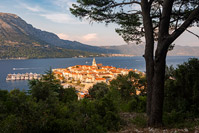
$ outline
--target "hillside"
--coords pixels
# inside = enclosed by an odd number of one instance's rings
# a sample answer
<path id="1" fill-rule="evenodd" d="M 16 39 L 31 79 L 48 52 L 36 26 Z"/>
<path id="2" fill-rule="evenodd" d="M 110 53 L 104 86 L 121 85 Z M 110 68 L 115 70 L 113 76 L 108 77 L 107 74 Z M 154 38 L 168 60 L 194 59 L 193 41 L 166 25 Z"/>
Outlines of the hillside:
<path id="1" fill-rule="evenodd" d="M 53 42 L 58 45 L 60 45 L 63 40 L 59 39 L 55 34 L 40 30 L 35 28 L 31 25 L 26 23 L 26 22 L 16 15 L 7 13 L 0 13 L 0 58 L 16 58 L 20 57 L 27 58 L 51 58 L 66 57 L 83 56 L 96 55 L 95 53 L 89 52 L 81 51 L 77 49 L 76 50 L 72 49 L 68 49 L 56 46 L 51 44 L 52 40 L 58 40 Z"/>
<path id="2" fill-rule="evenodd" d="M 97 54 L 81 51 L 73 50 L 69 50 L 61 48 L 56 47 L 52 47 L 48 45 L 41 45 L 37 43 L 34 45 L 30 44 L 28 45 L 24 43 L 25 44 L 15 44 L 11 45 L 10 43 L 6 43 L 9 45 L 0 45 L 0 59 L 5 59 L 22 58 L 28 59 L 33 58 L 60 58 L 79 57 L 77 56 L 82 57 L 82 56 L 85 57 L 94 56 Z"/>
<path id="3" fill-rule="evenodd" d="M 14 42 L 29 43 L 37 42 L 47 44 L 49 44 L 53 46 L 69 49 L 85 51 L 89 52 L 102 53 L 106 53 L 106 50 L 103 48 L 92 46 L 80 43 L 80 42 L 65 40 L 60 39 L 58 36 L 53 33 L 48 32 L 37 29 L 32 26 L 33 25 L 28 24 L 22 19 L 18 16 L 14 14 L 4 13 L 0 13 L 0 36 L 1 40 L 5 40 Z M 115 52 L 114 49 L 113 52 Z"/>
<path id="4" fill-rule="evenodd" d="M 118 54 L 125 54 L 138 56 L 142 56 L 144 53 L 144 46 L 145 48 L 144 44 L 134 45 L 136 44 L 130 44 L 128 45 L 112 46 L 104 46 L 102 47 L 108 49 L 112 50 L 116 50 Z M 180 46 L 176 45 L 173 50 L 169 51 L 168 54 L 170 56 L 199 56 L 199 47 L 184 46 Z"/>
<path id="5" fill-rule="evenodd" d="M 100 47 L 87 45 L 76 41 L 64 40 L 60 39 L 56 34 L 34 28 L 32 25 L 28 24 L 22 19 L 18 16 L 14 14 L 6 13 L 0 13 L 0 58 L 15 58 L 19 57 L 36 58 L 50 58 L 63 57 L 86 56 L 93 55 L 94 53 L 117 54 L 125 54 L 138 56 L 142 56 L 144 53 L 144 44 L 136 45 L 135 44 L 116 46 L 108 46 Z M 199 47 L 177 46 L 175 46 L 174 50 L 170 51 L 168 55 L 175 56 L 199 56 Z"/>

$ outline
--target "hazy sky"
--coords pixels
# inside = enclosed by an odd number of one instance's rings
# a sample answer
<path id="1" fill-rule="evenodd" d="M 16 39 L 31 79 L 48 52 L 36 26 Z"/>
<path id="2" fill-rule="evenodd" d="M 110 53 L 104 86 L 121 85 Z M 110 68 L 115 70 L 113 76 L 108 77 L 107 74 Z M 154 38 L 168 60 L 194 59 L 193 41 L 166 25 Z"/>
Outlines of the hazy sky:
<path id="1" fill-rule="evenodd" d="M 0 0 L 0 12 L 13 13 L 19 16 L 23 19 L 28 23 L 33 25 L 34 27 L 57 34 L 60 38 L 69 40 L 73 41 L 74 40 L 91 45 L 105 46 L 110 45 L 121 45 L 125 43 L 121 37 L 115 32 L 115 28 L 119 26 L 112 24 L 106 26 L 102 23 L 98 24 L 98 23 L 89 24 L 89 21 L 81 21 L 77 18 L 70 14 L 69 8 L 76 0 Z M 199 46 L 199 39 L 189 33 L 184 33 L 181 37 L 176 40 L 175 44 L 180 45 Z M 195 33 L 199 34 L 199 28 L 194 27 L 189 30 L 196 32 Z"/>

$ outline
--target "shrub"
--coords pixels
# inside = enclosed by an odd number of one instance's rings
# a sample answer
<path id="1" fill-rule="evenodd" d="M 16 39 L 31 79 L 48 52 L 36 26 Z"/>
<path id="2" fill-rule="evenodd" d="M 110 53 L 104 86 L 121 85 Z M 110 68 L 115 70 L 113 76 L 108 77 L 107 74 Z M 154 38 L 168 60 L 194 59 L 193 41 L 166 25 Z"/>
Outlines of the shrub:
<path id="1" fill-rule="evenodd" d="M 178 66 L 175 70 L 173 68 L 172 71 L 168 73 L 170 73 L 170 78 L 166 80 L 165 85 L 165 94 L 164 111 L 171 113 L 174 109 L 177 112 L 187 113 L 188 114 L 193 114 L 188 116 L 198 117 L 199 115 L 199 68 L 199 59 L 193 58 L 191 59 L 189 59 L 189 61 L 182 64 Z"/>
<path id="2" fill-rule="evenodd" d="M 137 97 L 133 97 L 128 103 L 128 111 L 133 112 L 137 112 L 142 113 L 146 112 L 146 96 L 135 96 Z"/>
<path id="3" fill-rule="evenodd" d="M 103 83 L 98 83 L 93 86 L 93 87 L 89 89 L 89 95 L 92 97 L 90 98 L 98 99 L 102 98 L 106 95 L 104 94 L 107 94 L 109 90 L 109 88 L 107 84 L 102 82 Z"/>

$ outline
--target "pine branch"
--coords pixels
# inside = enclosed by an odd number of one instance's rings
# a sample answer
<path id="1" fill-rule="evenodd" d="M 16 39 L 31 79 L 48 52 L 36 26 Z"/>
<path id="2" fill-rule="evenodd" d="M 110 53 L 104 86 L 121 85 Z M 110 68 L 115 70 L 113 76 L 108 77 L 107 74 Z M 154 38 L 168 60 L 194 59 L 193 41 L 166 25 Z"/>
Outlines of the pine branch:
<path id="1" fill-rule="evenodd" d="M 169 42 L 171 43 L 185 31 L 190 25 L 190 23 L 191 25 L 193 21 L 199 17 L 199 5 L 189 16 L 182 25 L 171 34 L 168 38 L 169 38 Z"/>
<path id="2" fill-rule="evenodd" d="M 110 6 L 110 8 L 112 8 L 123 5 L 136 4 L 141 5 L 141 3 L 135 0 L 129 2 L 115 3 L 115 4 Z"/>
<path id="3" fill-rule="evenodd" d="M 198 35 L 191 31 L 187 29 L 185 30 L 187 31 L 198 38 L 199 40 L 199 35 Z"/>

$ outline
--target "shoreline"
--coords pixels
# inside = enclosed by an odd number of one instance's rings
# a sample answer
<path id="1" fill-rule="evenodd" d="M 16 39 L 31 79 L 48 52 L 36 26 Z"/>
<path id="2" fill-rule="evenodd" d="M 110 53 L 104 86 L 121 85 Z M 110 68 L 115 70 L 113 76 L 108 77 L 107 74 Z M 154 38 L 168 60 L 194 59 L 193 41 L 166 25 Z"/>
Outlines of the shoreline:
<path id="1" fill-rule="evenodd" d="M 3 60 L 23 60 L 38 59 L 57 59 L 72 58 L 91 58 L 96 57 L 94 58 L 101 57 L 142 57 L 142 55 L 139 56 L 135 55 L 127 55 L 125 56 L 96 56 L 82 57 L 62 57 L 48 58 L 10 58 L 0 59 L 0 61 Z M 167 56 L 170 57 L 186 57 L 195 58 L 199 58 L 199 56 L 188 56 L 184 55 L 186 56 Z"/>
<path id="2" fill-rule="evenodd" d="M 85 65 L 89 65 L 91 60 L 91 58 L 81 58 L 77 59 L 71 58 L 54 58 L 48 59 L 50 58 L 44 58 L 46 59 L 33 60 L 35 59 L 27 60 L 8 60 L 7 58 L 7 61 L 0 60 L 0 65 L 2 69 L 1 68 L 0 75 L 1 80 L 0 83 L 0 89 L 7 89 L 9 90 L 13 88 L 19 88 L 23 89 L 24 88 L 28 88 L 28 86 L 25 81 L 16 81 L 14 82 L 8 81 L 7 84 L 5 79 L 8 73 L 23 73 L 27 72 L 42 73 L 49 69 L 51 65 L 51 68 L 63 68 L 71 66 L 68 64 L 72 63 L 74 65 L 78 64 Z M 136 68 L 140 71 L 143 72 L 147 71 L 145 69 L 145 65 L 144 58 L 140 56 L 136 56 L 134 57 L 96 57 L 96 61 L 97 60 L 105 65 L 111 65 L 111 64 L 116 67 L 125 68 Z M 167 61 L 167 65 L 173 65 L 174 67 L 179 64 L 182 64 L 183 62 L 188 60 L 188 58 L 193 58 L 193 56 L 169 56 Z M 21 70 L 13 71 L 13 68 L 38 68 L 33 70 Z"/>

